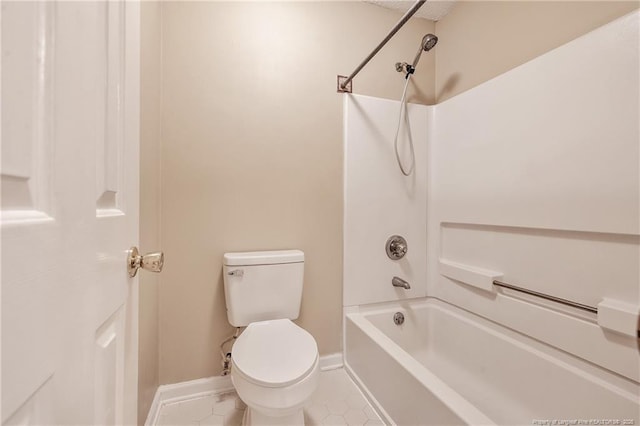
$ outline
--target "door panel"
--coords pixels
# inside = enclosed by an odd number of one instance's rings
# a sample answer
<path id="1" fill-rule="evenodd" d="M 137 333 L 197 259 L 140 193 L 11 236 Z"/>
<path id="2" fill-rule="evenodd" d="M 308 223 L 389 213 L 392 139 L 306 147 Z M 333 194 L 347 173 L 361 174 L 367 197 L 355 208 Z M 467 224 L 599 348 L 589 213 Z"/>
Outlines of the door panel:
<path id="1" fill-rule="evenodd" d="M 125 36 L 124 32 L 125 24 L 124 4 L 120 2 L 106 2 L 101 5 L 104 9 L 104 20 L 100 26 L 104 39 L 104 56 L 105 85 L 104 114 L 101 118 L 104 120 L 105 132 L 98 141 L 99 145 L 96 158 L 97 184 L 97 201 L 98 215 L 109 214 L 109 210 L 117 210 L 119 206 L 118 199 L 118 190 L 122 185 L 123 172 L 122 168 L 123 162 L 122 158 L 124 137 L 124 109 L 123 98 L 125 70 Z"/>
<path id="2" fill-rule="evenodd" d="M 1 221 L 2 255 L 2 423 L 7 424 L 118 424 L 135 423 L 137 363 L 137 280 L 128 277 L 125 262 L 128 248 L 137 243 L 138 235 L 139 5 L 135 2 L 1 2 L 2 58 L 2 213 Z"/>
<path id="3" fill-rule="evenodd" d="M 122 424 L 122 393 L 118 391 L 122 386 L 124 360 L 123 356 L 124 338 L 125 325 L 123 309 L 119 309 L 97 330 L 95 342 L 95 400 L 94 424 L 98 425 L 111 424 Z"/>
<path id="4" fill-rule="evenodd" d="M 53 96 L 52 80 L 54 61 L 54 40 L 51 36 L 55 23 L 55 7 L 50 3 L 25 2 L 11 7 L 3 7 L 2 44 L 3 48 L 2 67 L 2 91 L 3 105 L 8 107 L 2 109 L 2 157 L 1 168 L 2 192 L 1 203 L 4 222 L 11 220 L 22 221 L 26 219 L 48 219 L 50 188 L 48 176 L 51 169 L 52 121 L 51 107 Z"/>

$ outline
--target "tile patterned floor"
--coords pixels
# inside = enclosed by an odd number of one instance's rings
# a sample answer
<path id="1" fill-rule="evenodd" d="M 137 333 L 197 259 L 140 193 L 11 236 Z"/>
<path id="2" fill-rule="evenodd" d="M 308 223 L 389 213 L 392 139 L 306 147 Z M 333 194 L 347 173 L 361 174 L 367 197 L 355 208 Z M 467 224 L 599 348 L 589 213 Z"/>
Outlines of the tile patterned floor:
<path id="1" fill-rule="evenodd" d="M 304 411 L 306 426 L 320 426 L 347 425 L 368 426 L 384 424 L 343 369 L 338 369 L 320 373 L 319 384 L 310 404 Z M 165 405 L 161 407 L 156 425 L 161 426 L 180 426 L 184 425 L 209 426 L 240 426 L 246 405 L 238 397 L 234 391 L 213 395 L 209 395 L 185 401 Z"/>

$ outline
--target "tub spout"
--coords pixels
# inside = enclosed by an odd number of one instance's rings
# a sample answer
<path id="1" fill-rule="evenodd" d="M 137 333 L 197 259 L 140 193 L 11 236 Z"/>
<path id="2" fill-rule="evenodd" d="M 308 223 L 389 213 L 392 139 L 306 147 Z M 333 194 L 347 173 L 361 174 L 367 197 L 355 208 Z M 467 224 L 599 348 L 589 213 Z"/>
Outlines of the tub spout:
<path id="1" fill-rule="evenodd" d="M 407 290 L 411 288 L 410 284 L 406 281 L 398 277 L 396 277 L 394 276 L 392 280 L 392 285 L 395 287 L 401 287 Z"/>

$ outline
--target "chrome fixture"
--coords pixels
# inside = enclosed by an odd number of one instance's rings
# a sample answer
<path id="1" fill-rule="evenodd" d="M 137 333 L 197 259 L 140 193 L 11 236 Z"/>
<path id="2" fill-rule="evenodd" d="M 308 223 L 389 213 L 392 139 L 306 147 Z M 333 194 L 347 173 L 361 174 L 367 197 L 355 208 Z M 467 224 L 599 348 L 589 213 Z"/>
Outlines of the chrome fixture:
<path id="1" fill-rule="evenodd" d="M 562 304 L 594 313 L 598 314 L 598 308 L 591 306 L 582 304 L 565 299 L 531 290 L 496 280 L 494 280 L 493 285 L 524 293 Z"/>
<path id="2" fill-rule="evenodd" d="M 398 62 L 395 64 L 395 68 L 397 72 L 401 72 L 406 69 L 406 67 L 409 65 L 405 62 L 401 62 L 403 63 Z"/>
<path id="3" fill-rule="evenodd" d="M 437 43 L 438 41 L 438 37 L 432 34 L 428 34 L 423 37 L 422 43 L 422 47 L 424 51 L 428 51 L 432 49 Z"/>
<path id="4" fill-rule="evenodd" d="M 410 79 L 414 72 L 423 51 L 429 51 L 437 44 L 438 38 L 432 34 L 426 34 L 423 38 L 413 62 L 410 66 L 407 62 L 395 63 L 395 67 L 398 72 L 405 72 L 405 83 L 400 103 L 400 107 L 394 142 L 394 151 L 398 165 L 402 174 L 407 177 L 411 175 L 415 167 L 415 156 L 414 147 L 407 110 L 407 91 Z M 404 117 L 407 132 L 407 136 L 409 143 L 409 150 L 411 157 L 411 162 L 409 166 L 405 168 L 399 154 L 398 143 L 400 132 L 400 127 Z"/>
<path id="5" fill-rule="evenodd" d="M 386 252 L 388 257 L 393 260 L 397 260 L 403 258 L 408 250 L 407 242 L 402 236 L 394 235 L 389 237 L 385 245 Z"/>
<path id="6" fill-rule="evenodd" d="M 404 323 L 405 319 L 404 315 L 400 312 L 396 312 L 393 317 L 393 320 L 396 325 L 401 325 Z"/>
<path id="7" fill-rule="evenodd" d="M 130 277 L 135 277 L 139 268 L 145 269 L 145 270 L 158 273 L 162 271 L 164 260 L 164 256 L 163 252 L 157 252 L 140 255 L 137 247 L 136 246 L 130 248 L 127 260 L 127 269 Z"/>
<path id="8" fill-rule="evenodd" d="M 437 44 L 438 40 L 437 36 L 429 33 L 424 36 L 422 40 L 413 62 L 411 66 L 414 71 L 423 51 L 429 51 Z"/>
<path id="9" fill-rule="evenodd" d="M 227 272 L 227 275 L 241 277 L 243 277 L 244 273 L 245 272 L 241 269 L 237 269 Z"/>
<path id="10" fill-rule="evenodd" d="M 599 308 L 566 299 L 517 286 L 497 280 L 493 280 L 492 284 L 496 286 L 523 293 L 561 304 L 574 308 L 579 309 L 599 315 Z M 640 339 L 640 322 L 638 325 L 635 336 Z M 598 321 L 601 327 L 607 328 L 609 327 L 604 326 Z M 610 307 L 604 307 L 603 309 L 610 309 Z M 622 333 L 629 334 L 626 331 Z"/>
<path id="11" fill-rule="evenodd" d="M 408 78 L 409 74 L 413 74 L 423 51 L 429 51 L 436 45 L 438 41 L 438 37 L 433 34 L 426 34 L 422 40 L 419 48 L 412 64 L 409 64 L 405 62 L 399 62 L 395 64 L 396 71 L 406 73 L 406 78 Z"/>
<path id="12" fill-rule="evenodd" d="M 401 287 L 405 289 L 405 290 L 409 290 L 411 288 L 410 284 L 406 281 L 398 277 L 394 276 L 392 280 L 392 285 L 395 287 Z"/>
<path id="13" fill-rule="evenodd" d="M 337 92 L 352 93 L 351 81 L 378 52 L 396 33 L 423 5 L 427 0 L 417 0 L 413 6 L 405 13 L 397 24 L 391 29 L 387 35 L 373 50 L 356 68 L 348 77 L 338 75 L 337 81 L 338 83 Z"/>

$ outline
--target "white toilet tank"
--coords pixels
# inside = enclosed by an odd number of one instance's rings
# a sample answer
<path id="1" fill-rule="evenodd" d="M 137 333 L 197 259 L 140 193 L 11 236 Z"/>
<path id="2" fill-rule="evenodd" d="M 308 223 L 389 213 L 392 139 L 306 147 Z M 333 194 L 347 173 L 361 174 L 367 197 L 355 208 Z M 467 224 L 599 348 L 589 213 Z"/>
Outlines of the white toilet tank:
<path id="1" fill-rule="evenodd" d="M 224 254 L 223 270 L 225 297 L 228 320 L 230 324 L 236 327 L 246 326 L 253 322 L 287 318 L 292 320 L 299 317 L 303 285 L 304 261 L 304 253 L 299 250 L 283 250 L 281 251 L 242 252 Z"/>

